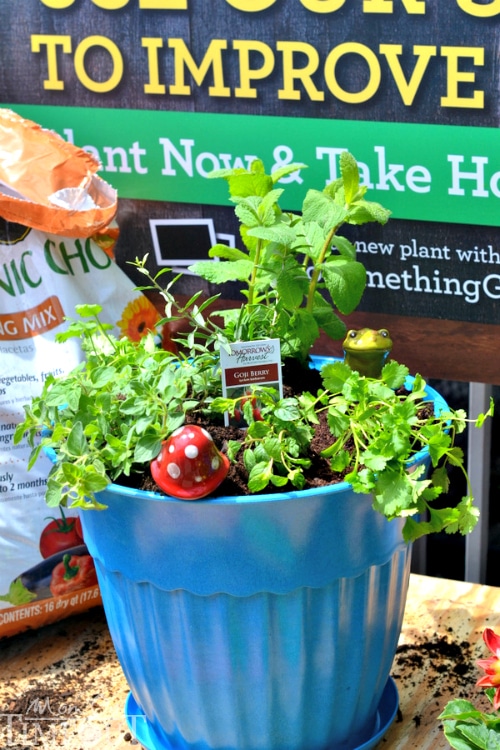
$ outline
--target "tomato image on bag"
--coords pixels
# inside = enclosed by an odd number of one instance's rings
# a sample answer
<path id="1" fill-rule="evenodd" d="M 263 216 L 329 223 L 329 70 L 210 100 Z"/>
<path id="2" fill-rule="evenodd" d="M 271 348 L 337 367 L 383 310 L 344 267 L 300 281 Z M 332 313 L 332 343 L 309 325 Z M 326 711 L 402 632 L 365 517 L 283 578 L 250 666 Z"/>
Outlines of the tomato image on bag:
<path id="1" fill-rule="evenodd" d="M 83 538 L 81 528 L 81 524 L 78 516 L 70 516 L 66 517 L 62 508 L 60 506 L 61 519 L 53 518 L 50 522 L 43 530 L 40 537 L 40 552 L 43 558 L 47 558 L 58 552 L 78 546 L 83 543 Z"/>

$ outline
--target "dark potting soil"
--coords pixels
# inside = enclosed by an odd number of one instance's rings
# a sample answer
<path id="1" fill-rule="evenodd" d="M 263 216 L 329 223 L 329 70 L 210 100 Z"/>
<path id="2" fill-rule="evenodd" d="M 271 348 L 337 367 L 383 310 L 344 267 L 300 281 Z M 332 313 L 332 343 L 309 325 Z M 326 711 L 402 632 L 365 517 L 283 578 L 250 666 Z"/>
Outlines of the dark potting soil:
<path id="1" fill-rule="evenodd" d="M 307 457 L 311 460 L 310 467 L 303 470 L 305 482 L 304 490 L 343 482 L 347 471 L 337 472 L 332 471 L 329 461 L 321 456 L 322 452 L 332 444 L 334 440 L 328 426 L 325 413 L 320 413 L 319 424 L 315 427 L 314 436 L 309 446 Z M 285 396 L 292 396 L 305 390 L 314 393 L 323 385 L 318 371 L 299 366 L 296 360 L 284 363 L 283 378 Z M 227 477 L 217 490 L 218 496 L 248 495 L 248 473 L 243 461 L 243 451 L 239 452 L 236 461 L 232 462 Z M 218 449 L 223 453 L 227 452 L 227 445 L 230 440 L 240 440 L 244 432 L 238 427 L 209 423 L 199 418 L 191 422 L 201 426 L 209 431 Z M 128 484 L 143 490 L 162 493 L 148 470 L 143 474 L 134 474 L 123 480 L 122 484 Z M 262 493 L 284 492 L 296 489 L 291 484 L 278 488 L 270 484 Z M 433 407 L 431 403 L 427 403 L 421 407 L 421 415 L 432 413 Z M 400 389 L 402 394 L 409 393 L 404 389 Z M 350 449 L 348 443 L 345 448 Z"/>
<path id="2" fill-rule="evenodd" d="M 321 457 L 320 453 L 332 443 L 332 435 L 326 423 L 326 417 L 322 417 L 319 424 L 315 429 L 314 437 L 309 447 L 309 457 L 311 461 L 311 466 L 304 470 L 305 489 L 342 482 L 346 473 L 332 472 L 328 460 Z M 243 454 L 241 450 L 235 461 L 231 463 L 230 469 L 226 478 L 216 491 L 218 495 L 225 496 L 250 494 L 248 488 L 248 473 L 243 461 Z M 194 422 L 209 431 L 218 449 L 222 452 L 226 452 L 229 440 L 240 440 L 242 436 L 242 429 L 235 427 L 227 427 L 223 425 L 208 424 L 199 419 Z M 140 475 L 140 489 L 163 493 L 154 481 L 148 470 L 144 475 Z M 262 492 L 282 492 L 294 489 L 291 485 L 278 488 L 270 485 Z"/>

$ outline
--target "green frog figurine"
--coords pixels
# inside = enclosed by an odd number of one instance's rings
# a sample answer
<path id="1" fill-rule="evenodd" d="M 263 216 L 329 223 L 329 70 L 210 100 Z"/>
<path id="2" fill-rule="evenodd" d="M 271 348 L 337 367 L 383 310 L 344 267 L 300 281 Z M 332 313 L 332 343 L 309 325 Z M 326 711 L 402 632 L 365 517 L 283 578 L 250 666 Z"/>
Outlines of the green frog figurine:
<path id="1" fill-rule="evenodd" d="M 392 348 L 392 342 L 388 330 L 384 329 L 375 330 L 368 328 L 363 328 L 358 330 L 349 330 L 343 343 L 345 361 L 352 369 L 357 371 L 362 375 L 369 377 L 378 378 Z"/>

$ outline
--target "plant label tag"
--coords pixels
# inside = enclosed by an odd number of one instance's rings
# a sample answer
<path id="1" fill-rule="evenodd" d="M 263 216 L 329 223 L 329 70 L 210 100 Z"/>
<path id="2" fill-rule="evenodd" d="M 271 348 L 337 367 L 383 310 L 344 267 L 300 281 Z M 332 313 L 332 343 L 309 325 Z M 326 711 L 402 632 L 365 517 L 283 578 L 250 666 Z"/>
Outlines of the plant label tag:
<path id="1" fill-rule="evenodd" d="M 236 399 L 241 399 L 236 405 L 233 415 L 225 414 L 225 425 L 240 425 L 245 424 L 243 417 L 243 407 L 248 398 L 252 398 L 254 411 L 254 418 L 258 413 L 259 406 L 258 400 L 253 394 L 253 386 L 265 386 L 274 388 L 278 391 L 280 400 L 283 396 L 280 343 L 280 339 L 267 339 L 258 341 L 238 342 L 230 345 L 230 352 L 221 349 L 220 358 L 222 377 L 222 388 L 224 397 Z"/>

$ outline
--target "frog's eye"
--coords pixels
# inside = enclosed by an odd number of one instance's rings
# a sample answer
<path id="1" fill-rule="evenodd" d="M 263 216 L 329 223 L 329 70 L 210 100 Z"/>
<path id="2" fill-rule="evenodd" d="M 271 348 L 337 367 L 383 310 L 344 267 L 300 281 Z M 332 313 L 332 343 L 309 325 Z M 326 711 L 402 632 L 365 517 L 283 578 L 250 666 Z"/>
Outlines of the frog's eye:
<path id="1" fill-rule="evenodd" d="M 355 330 L 350 330 L 347 335 L 347 337 L 352 338 L 356 338 L 357 334 L 357 331 Z"/>
<path id="2" fill-rule="evenodd" d="M 380 336 L 388 338 L 389 337 L 389 333 L 387 329 L 380 329 L 378 332 Z"/>

